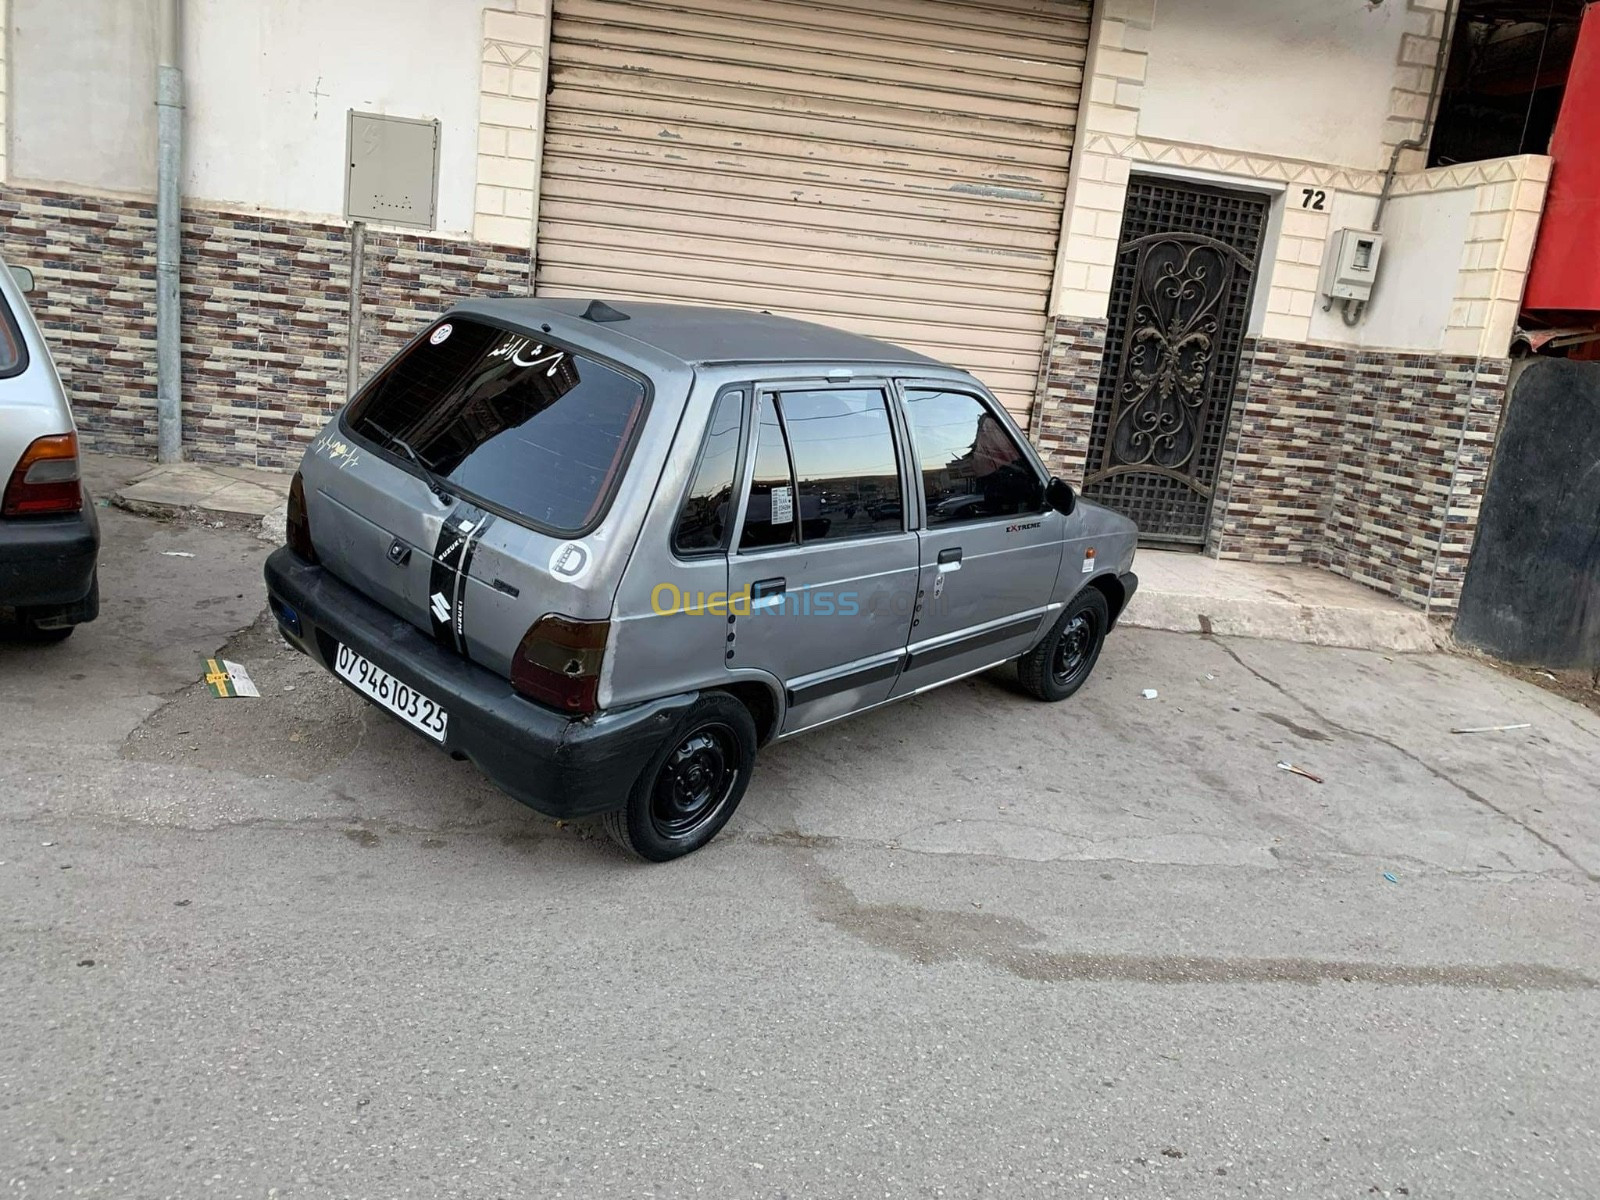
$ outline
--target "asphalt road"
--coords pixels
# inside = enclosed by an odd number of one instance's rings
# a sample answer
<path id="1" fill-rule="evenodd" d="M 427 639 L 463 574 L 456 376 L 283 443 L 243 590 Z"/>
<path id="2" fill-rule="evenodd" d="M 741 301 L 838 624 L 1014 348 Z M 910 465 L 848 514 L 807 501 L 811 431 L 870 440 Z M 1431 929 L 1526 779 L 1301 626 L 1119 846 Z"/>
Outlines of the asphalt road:
<path id="1" fill-rule="evenodd" d="M 169 524 L 104 509 L 103 618 L 53 649 L 0 646 L 0 1195 L 127 1197 L 1233 1197 L 1593 1197 L 1600 1189 L 1600 717 L 1457 657 L 1374 654 L 1119 630 L 1085 692 L 1061 707 L 1030 702 L 994 675 L 771 748 L 734 823 L 707 851 L 664 868 L 626 862 L 595 830 L 536 817 L 283 648 L 260 617 L 263 544 L 244 532 Z M 224 645 L 254 673 L 263 699 L 213 700 L 200 691 L 200 658 Z M 1531 730 L 1459 737 L 1450 727 L 1517 722 Z M 1324 784 L 1276 769 L 1299 763 Z"/>

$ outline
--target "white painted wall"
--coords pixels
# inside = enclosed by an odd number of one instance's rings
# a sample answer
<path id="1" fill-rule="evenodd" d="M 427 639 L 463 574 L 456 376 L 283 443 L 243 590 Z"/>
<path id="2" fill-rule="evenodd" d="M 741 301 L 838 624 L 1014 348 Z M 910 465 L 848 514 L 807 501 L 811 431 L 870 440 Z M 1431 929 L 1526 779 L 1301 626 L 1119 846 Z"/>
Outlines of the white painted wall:
<path id="1" fill-rule="evenodd" d="M 471 231 L 475 182 L 479 67 L 482 51 L 482 0 L 188 0 L 185 48 L 191 119 L 188 126 L 188 192 L 196 198 L 261 206 L 270 210 L 330 215 L 342 212 L 347 109 L 442 120 L 438 226 L 449 233 Z"/>
<path id="2" fill-rule="evenodd" d="M 8 126 L 10 141 L 9 175 L 13 179 L 82 185 L 87 188 L 151 192 L 155 189 L 155 0 L 11 0 L 11 22 L 8 39 L 12 89 Z"/>
<path id="3" fill-rule="evenodd" d="M 1370 168 L 1384 160 L 1382 141 L 1408 12 L 1404 0 L 1390 0 L 1374 8 L 1364 0 L 1159 0 L 1149 38 L 1149 57 L 1137 130 L 1142 136 L 1321 163 Z"/>
<path id="4" fill-rule="evenodd" d="M 186 0 L 184 39 L 186 96 L 185 198 L 332 218 L 342 212 L 347 109 L 441 120 L 439 228 L 445 232 L 470 233 L 473 216 L 483 8 L 502 6 L 499 0 Z M 139 192 L 154 190 L 154 5 L 152 0 L 12 0 L 12 45 L 19 88 L 12 107 L 12 178 Z"/>
<path id="5" fill-rule="evenodd" d="M 1344 325 L 1338 304 L 1325 314 L 1320 297 L 1311 319 L 1310 336 L 1315 341 L 1375 348 L 1421 351 L 1442 350 L 1462 266 L 1463 252 L 1476 201 L 1476 188 L 1398 196 L 1392 199 L 1384 215 L 1385 246 L 1373 298 L 1362 323 L 1353 328 Z M 1373 198 L 1341 193 L 1334 200 L 1331 228 L 1369 228 L 1377 201 Z"/>

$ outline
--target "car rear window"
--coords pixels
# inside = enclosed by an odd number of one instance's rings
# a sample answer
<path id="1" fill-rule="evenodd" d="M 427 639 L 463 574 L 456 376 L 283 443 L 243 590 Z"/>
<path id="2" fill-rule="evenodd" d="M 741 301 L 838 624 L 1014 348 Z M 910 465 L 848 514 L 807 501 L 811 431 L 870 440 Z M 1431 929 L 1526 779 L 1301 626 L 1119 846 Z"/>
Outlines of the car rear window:
<path id="1" fill-rule="evenodd" d="M 464 493 L 550 531 L 575 534 L 592 526 L 600 517 L 621 470 L 645 404 L 646 388 L 637 378 L 582 353 L 541 341 L 538 337 L 459 317 L 440 323 L 388 366 L 354 401 L 346 418 L 351 431 L 375 443 L 394 459 L 416 462 Z"/>
<path id="2" fill-rule="evenodd" d="M 0 294 L 0 377 L 15 375 L 26 366 L 26 352 L 16 320 L 4 296 Z"/>

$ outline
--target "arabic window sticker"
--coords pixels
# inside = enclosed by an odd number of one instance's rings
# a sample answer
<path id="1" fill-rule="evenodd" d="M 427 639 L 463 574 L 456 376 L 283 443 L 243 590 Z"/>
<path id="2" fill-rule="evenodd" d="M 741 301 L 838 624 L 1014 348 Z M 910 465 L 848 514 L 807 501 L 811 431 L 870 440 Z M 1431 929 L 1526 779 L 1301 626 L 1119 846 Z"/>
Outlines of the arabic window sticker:
<path id="1" fill-rule="evenodd" d="M 508 359 L 514 366 L 522 368 L 545 367 L 544 375 L 554 377 L 567 353 L 558 349 L 548 349 L 543 343 L 533 343 L 530 338 L 520 335 L 513 335 L 489 352 L 488 359 Z"/>

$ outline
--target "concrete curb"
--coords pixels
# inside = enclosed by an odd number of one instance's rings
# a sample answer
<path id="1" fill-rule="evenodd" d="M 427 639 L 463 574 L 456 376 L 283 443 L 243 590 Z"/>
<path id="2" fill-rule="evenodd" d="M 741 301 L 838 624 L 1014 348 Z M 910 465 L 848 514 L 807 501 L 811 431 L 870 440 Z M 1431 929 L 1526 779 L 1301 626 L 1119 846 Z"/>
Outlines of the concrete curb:
<path id="1" fill-rule="evenodd" d="M 154 466 L 112 492 L 109 502 L 128 511 L 161 519 L 185 518 L 254 531 L 263 540 L 280 544 L 285 538 L 285 508 L 290 478 L 289 474 L 246 468 L 185 463 Z"/>
<path id="2" fill-rule="evenodd" d="M 1140 589 L 1121 620 L 1124 625 L 1184 633 L 1281 640 L 1316 645 L 1406 653 L 1429 652 L 1442 648 L 1431 622 L 1423 613 L 1321 604 L 1302 604 L 1261 597 L 1221 597 L 1214 595 Z"/>

